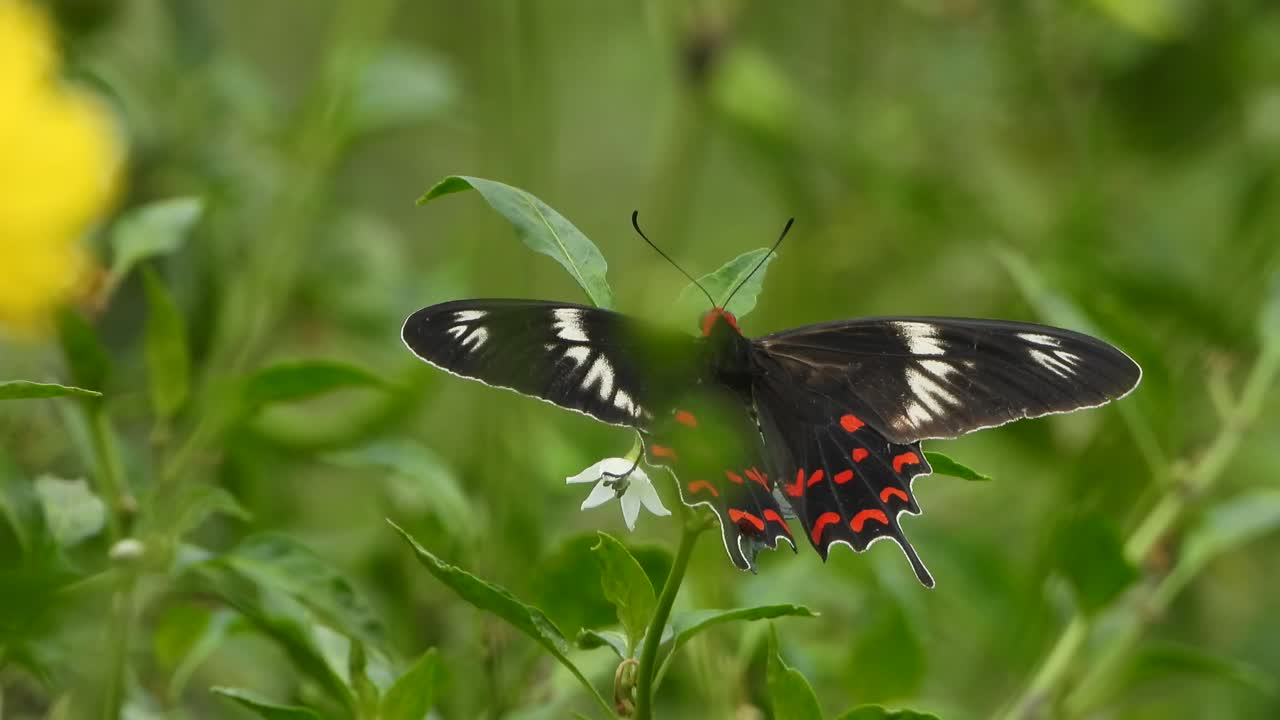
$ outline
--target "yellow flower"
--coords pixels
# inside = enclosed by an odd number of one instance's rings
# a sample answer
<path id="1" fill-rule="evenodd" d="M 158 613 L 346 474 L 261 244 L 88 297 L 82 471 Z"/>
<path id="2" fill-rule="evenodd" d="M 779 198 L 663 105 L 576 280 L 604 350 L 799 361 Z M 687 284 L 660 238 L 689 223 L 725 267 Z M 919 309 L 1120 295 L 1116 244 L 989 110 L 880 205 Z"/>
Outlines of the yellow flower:
<path id="1" fill-rule="evenodd" d="M 94 96 L 59 80 L 59 59 L 52 29 L 45 15 L 25 0 L 0 0 L 0 326 L 14 333 L 31 336 L 48 328 L 54 310 L 87 281 L 91 263 L 80 240 L 108 211 L 120 173 L 122 150 L 111 114 Z"/>

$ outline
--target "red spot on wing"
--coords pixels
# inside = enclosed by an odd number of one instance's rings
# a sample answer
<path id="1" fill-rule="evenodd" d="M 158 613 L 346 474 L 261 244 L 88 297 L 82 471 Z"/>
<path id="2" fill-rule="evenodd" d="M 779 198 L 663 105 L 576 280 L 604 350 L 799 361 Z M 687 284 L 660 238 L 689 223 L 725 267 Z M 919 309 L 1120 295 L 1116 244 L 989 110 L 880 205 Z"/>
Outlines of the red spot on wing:
<path id="1" fill-rule="evenodd" d="M 915 452 L 907 452 L 894 456 L 893 461 L 892 460 L 895 472 L 901 472 L 904 465 L 911 464 L 919 464 L 919 458 Z"/>
<path id="2" fill-rule="evenodd" d="M 745 531 L 744 522 L 745 521 L 755 528 L 756 533 L 764 530 L 765 525 L 763 520 L 753 514 L 736 509 L 730 508 L 728 512 L 731 520 L 736 523 Z"/>
<path id="3" fill-rule="evenodd" d="M 909 502 L 910 500 L 908 494 L 899 488 L 891 487 L 885 487 L 880 493 L 880 499 L 882 503 L 888 503 L 889 498 L 896 496 L 904 502 Z"/>
<path id="4" fill-rule="evenodd" d="M 656 444 L 651 444 L 649 448 L 650 452 L 656 457 L 663 457 L 675 460 L 677 457 L 675 450 L 667 446 Z"/>
<path id="5" fill-rule="evenodd" d="M 675 414 L 675 420 L 679 423 L 692 428 L 697 428 L 697 418 L 691 413 L 684 410 L 677 410 Z"/>
<path id="6" fill-rule="evenodd" d="M 815 545 L 820 544 L 824 527 L 828 525 L 840 522 L 840 517 L 837 513 L 831 512 L 825 512 L 817 518 L 811 531 L 811 537 Z"/>
<path id="7" fill-rule="evenodd" d="M 805 487 L 810 487 L 821 482 L 824 477 L 824 472 L 822 469 L 818 469 L 810 476 Z"/>
<path id="8" fill-rule="evenodd" d="M 716 307 L 712 309 L 703 315 L 701 326 L 702 336 L 708 336 L 718 321 L 722 319 L 729 324 L 732 329 L 740 334 L 740 331 L 736 317 L 725 309 Z"/>
<path id="9" fill-rule="evenodd" d="M 726 477 L 732 482 L 739 485 L 745 484 L 744 483 L 743 477 L 731 471 L 726 470 L 725 473 Z"/>
<path id="10" fill-rule="evenodd" d="M 758 483 L 767 490 L 771 489 L 768 484 L 767 477 L 756 468 L 753 467 L 746 470 L 747 477 Z"/>
<path id="11" fill-rule="evenodd" d="M 851 451 L 851 456 L 854 462 L 860 462 L 869 455 L 869 451 L 863 448 L 856 448 Z"/>
<path id="12" fill-rule="evenodd" d="M 840 484 L 846 483 L 852 479 L 854 475 L 853 471 L 846 469 L 834 475 L 833 479 L 835 483 Z"/>
<path id="13" fill-rule="evenodd" d="M 704 491 L 710 492 L 711 495 L 715 497 L 719 497 L 719 492 L 708 482 L 704 480 L 696 480 L 689 483 L 688 488 L 689 492 L 692 494 Z"/>
<path id="14" fill-rule="evenodd" d="M 788 496 L 795 497 L 799 497 L 803 495 L 805 476 L 804 469 L 798 469 L 795 483 L 784 486 L 784 491 Z"/>
<path id="15" fill-rule="evenodd" d="M 864 524 L 867 520 L 875 520 L 881 524 L 888 525 L 889 521 L 884 512 L 878 509 L 865 509 L 858 512 L 853 518 L 850 523 L 851 529 L 856 533 L 862 532 Z"/>
<path id="16" fill-rule="evenodd" d="M 763 514 L 765 519 L 771 521 L 778 523 L 787 534 L 791 536 L 791 532 L 787 524 L 778 512 L 771 509 L 764 509 Z"/>
<path id="17" fill-rule="evenodd" d="M 866 424 L 853 414 L 845 414 L 840 419 L 840 424 L 846 431 L 851 433 L 856 431 Z"/>

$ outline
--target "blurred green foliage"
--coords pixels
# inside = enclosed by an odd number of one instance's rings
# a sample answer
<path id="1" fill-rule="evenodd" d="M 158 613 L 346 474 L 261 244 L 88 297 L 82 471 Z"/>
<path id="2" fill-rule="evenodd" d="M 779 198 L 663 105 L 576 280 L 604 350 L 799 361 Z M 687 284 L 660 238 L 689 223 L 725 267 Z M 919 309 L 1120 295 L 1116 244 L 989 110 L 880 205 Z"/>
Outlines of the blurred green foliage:
<path id="1" fill-rule="evenodd" d="M 771 241 L 788 216 L 798 220 L 769 271 L 744 330 L 750 334 L 855 315 L 947 314 L 1039 320 L 1097 333 L 1127 350 L 1146 370 L 1137 392 L 1104 410 L 1035 420 L 931 446 L 996 478 L 983 484 L 928 477 L 914 486 L 926 514 L 906 527 L 939 583 L 925 592 L 887 542 L 863 554 L 763 553 L 758 576 L 739 574 L 707 539 L 689 558 L 654 714 L 663 718 L 740 717 L 825 717 L 983 717 L 1270 718 L 1280 714 L 1279 394 L 1272 389 L 1280 362 L 1280 6 L 1263 0 L 813 3 L 465 3 L 340 0 L 302 4 L 196 0 L 52 0 L 74 73 L 110 97 L 130 146 L 130 175 L 117 217 L 94 238 L 105 279 L 93 301 L 64 315 L 56 343 L 0 347 L 0 701 L 7 717 L 422 717 L 603 717 L 583 682 L 607 699 L 627 642 L 592 548 L 605 529 L 660 593 L 671 569 L 680 520 L 645 515 L 629 537 L 615 510 L 578 511 L 581 493 L 562 479 L 630 445 L 626 432 L 421 366 L 397 339 L 403 317 L 425 304 L 462 297 L 585 298 L 570 272 L 519 244 L 507 220 L 472 192 L 414 206 L 426 189 L 459 172 L 530 192 L 599 247 L 616 309 L 693 328 L 692 306 L 676 302 L 685 281 L 633 235 L 626 218 L 638 207 L 647 233 L 696 277 Z M 705 622 L 708 608 L 772 607 L 769 622 Z M 504 611 L 485 615 L 458 597 L 459 587 Z M 389 517 L 422 546 L 415 552 L 384 521 Z"/>

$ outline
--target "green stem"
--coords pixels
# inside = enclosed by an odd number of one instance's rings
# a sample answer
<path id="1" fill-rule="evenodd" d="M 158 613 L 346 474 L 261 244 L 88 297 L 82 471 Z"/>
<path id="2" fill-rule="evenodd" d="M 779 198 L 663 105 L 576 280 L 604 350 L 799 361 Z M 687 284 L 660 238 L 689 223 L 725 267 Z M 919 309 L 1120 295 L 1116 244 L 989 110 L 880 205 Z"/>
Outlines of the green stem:
<path id="1" fill-rule="evenodd" d="M 106 514 L 111 541 L 120 540 L 125 530 L 125 519 L 132 511 L 133 502 L 125 488 L 123 467 L 109 418 L 101 403 L 94 403 L 85 409 L 99 483 L 99 490 L 107 499 L 110 511 Z"/>
<path id="2" fill-rule="evenodd" d="M 683 513 L 681 540 L 672 567 L 665 581 L 652 619 L 646 631 L 637 674 L 637 702 L 635 720 L 651 720 L 655 672 L 663 634 L 672 608 L 685 574 L 692 551 L 698 537 L 706 527 Z"/>
<path id="3" fill-rule="evenodd" d="M 1007 715 L 1010 720 L 1035 716 L 1039 706 L 1049 698 L 1052 689 L 1063 676 L 1088 635 L 1089 623 L 1082 615 L 1076 615 L 1068 624 L 1058 639 L 1041 668 L 1015 706 Z"/>

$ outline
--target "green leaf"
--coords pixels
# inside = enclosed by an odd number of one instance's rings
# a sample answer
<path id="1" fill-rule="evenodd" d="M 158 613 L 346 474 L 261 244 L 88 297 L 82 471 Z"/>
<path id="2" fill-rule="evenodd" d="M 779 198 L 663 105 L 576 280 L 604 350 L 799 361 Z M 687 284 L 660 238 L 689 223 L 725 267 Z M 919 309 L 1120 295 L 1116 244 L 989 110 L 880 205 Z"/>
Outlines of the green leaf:
<path id="1" fill-rule="evenodd" d="M 458 95 L 457 81 L 452 71 L 442 60 L 409 46 L 384 47 L 365 69 L 353 95 L 350 123 L 355 133 L 377 132 L 412 127 L 428 121 L 441 114 L 454 103 Z"/>
<path id="2" fill-rule="evenodd" d="M 541 200 L 526 191 L 497 182 L 480 178 L 463 176 L 449 176 L 430 189 L 417 201 L 420 205 L 440 197 L 474 188 L 481 194 L 488 203 L 512 224 L 519 239 L 530 249 L 553 258 L 563 266 L 583 289 L 594 304 L 602 308 L 611 308 L 614 303 L 613 293 L 606 279 L 607 263 L 597 247 L 571 223 Z"/>
<path id="3" fill-rule="evenodd" d="M 217 561 L 243 577 L 274 592 L 284 593 L 311 610 L 337 630 L 379 649 L 384 643 L 382 627 L 372 610 L 339 572 L 308 548 L 287 536 L 274 533 L 262 533 L 248 537 Z"/>
<path id="4" fill-rule="evenodd" d="M 439 670 L 439 662 L 436 650 L 433 648 L 428 650 L 407 670 L 399 677 L 385 695 L 380 705 L 379 720 L 423 720 L 434 704 Z"/>
<path id="5" fill-rule="evenodd" d="M 591 650 L 609 646 L 620 659 L 625 659 L 631 656 L 631 651 L 628 645 L 628 637 L 622 633 L 611 631 L 601 631 L 589 629 L 581 629 L 575 640 L 575 645 L 581 650 Z"/>
<path id="6" fill-rule="evenodd" d="M 148 306 L 144 350 L 148 368 L 152 405 L 157 417 L 170 418 L 181 408 L 187 397 L 189 385 L 189 358 L 185 322 L 176 304 L 166 288 L 152 268 L 146 267 L 142 273 Z"/>
<path id="7" fill-rule="evenodd" d="M 774 720 L 810 720 L 821 719 L 823 715 L 820 705 L 809 683 L 800 672 L 788 666 L 780 657 L 776 630 L 770 627 L 768 652 L 767 683 Z"/>
<path id="8" fill-rule="evenodd" d="M 200 527 L 207 519 L 216 514 L 223 514 L 246 522 L 251 519 L 251 515 L 236 499 L 231 493 L 221 487 L 203 484 L 186 486 L 173 505 L 179 509 L 161 521 L 168 521 L 165 534 L 180 538 Z"/>
<path id="9" fill-rule="evenodd" d="M 255 713 L 260 717 L 270 720 L 319 720 L 320 716 L 315 712 L 305 707 L 284 705 L 273 702 L 252 691 L 238 688 L 220 687 L 212 687 L 210 691 L 232 700 Z"/>
<path id="10" fill-rule="evenodd" d="M 765 258 L 771 252 L 767 247 L 746 252 L 729 261 L 716 270 L 698 278 L 698 282 L 717 303 L 723 303 L 739 284 L 745 282 L 732 298 L 730 305 L 726 309 L 741 320 L 755 308 L 769 265 L 778 256 L 774 253 Z M 706 298 L 694 284 L 689 284 L 680 291 L 676 305 L 684 316 L 699 317 L 710 308 L 706 307 Z M 763 258 L 765 262 L 756 273 L 750 274 Z"/>
<path id="11" fill-rule="evenodd" d="M 1245 662 L 1212 654 L 1196 647 L 1169 643 L 1160 643 L 1145 647 L 1134 657 L 1125 676 L 1125 685 L 1131 687 L 1149 682 L 1170 681 L 1182 682 L 1178 675 L 1194 675 L 1221 680 L 1252 691 L 1269 698 L 1275 698 L 1280 692 L 1280 684 L 1273 675 L 1258 667 Z"/>
<path id="12" fill-rule="evenodd" d="M 35 399 L 65 397 L 69 396 L 74 397 L 90 398 L 101 397 L 101 392 L 81 388 L 51 383 L 42 383 L 19 380 L 0 381 L 0 400 L 17 399 Z"/>
<path id="13" fill-rule="evenodd" d="M 1064 573 L 1073 588 L 1081 610 L 1091 615 L 1105 607 L 1139 577 L 1139 571 L 1126 558 L 1120 533 L 1113 523 L 1097 515 L 1075 517 L 1057 531 L 1055 545 L 1058 568 Z"/>
<path id="14" fill-rule="evenodd" d="M 49 475 L 42 475 L 35 479 L 35 490 L 43 507 L 49 529 L 60 545 L 69 546 L 76 544 L 98 533 L 103 529 L 106 519 L 106 504 L 93 493 L 84 479 L 66 480 Z"/>
<path id="15" fill-rule="evenodd" d="M 383 380 L 369 372 L 353 365 L 334 361 L 311 360 L 279 364 L 260 370 L 250 377 L 245 386 L 243 394 L 244 407 L 249 412 L 271 403 L 301 400 L 337 390 L 358 387 L 385 388 Z"/>
<path id="16" fill-rule="evenodd" d="M 528 596 L 564 633 L 577 633 L 580 629 L 605 627 L 617 621 L 616 610 L 610 601 L 604 596 L 599 565 L 593 548 L 599 541 L 596 531 L 568 537 L 551 552 L 539 559 L 538 570 Z M 652 581 L 654 585 L 658 586 L 660 581 Z M 622 641 L 625 647 L 625 635 Z"/>
<path id="17" fill-rule="evenodd" d="M 836 720 L 938 720 L 937 715 L 909 710 L 890 710 L 878 705 L 864 705 L 850 710 L 839 716 Z"/>
<path id="18" fill-rule="evenodd" d="M 797 617 L 814 617 L 818 615 L 807 607 L 793 604 L 779 604 L 726 610 L 710 609 L 675 613 L 672 617 L 671 626 L 674 633 L 670 652 L 673 653 L 697 634 L 707 629 L 721 624 L 738 621 L 756 621 L 790 616 Z"/>
<path id="19" fill-rule="evenodd" d="M 628 656 L 637 645 L 655 609 L 656 597 L 653 586 L 640 564 L 620 542 L 604 532 L 600 532 L 598 543 L 593 549 L 600 571 L 602 587 L 606 598 L 615 606 L 618 618 L 628 637 Z"/>
<path id="20" fill-rule="evenodd" d="M 561 632 L 542 611 L 521 601 L 504 588 L 487 582 L 441 560 L 421 546 L 413 537 L 393 522 L 387 522 L 404 537 L 414 551 L 419 561 L 434 576 L 453 591 L 463 600 L 477 608 L 496 615 L 536 642 L 567 668 L 582 684 L 598 697 L 594 688 L 567 656 L 570 645 Z"/>
<path id="21" fill-rule="evenodd" d="M 1193 578 L 1214 558 L 1270 533 L 1280 529 L 1280 489 L 1261 489 L 1239 495 L 1229 500 L 1213 505 L 1203 512 L 1189 529 L 1177 563 L 1166 582 L 1171 592 L 1175 592 Z"/>
<path id="22" fill-rule="evenodd" d="M 93 392 L 101 393 L 110 374 L 111 368 L 111 360 L 96 331 L 77 310 L 68 308 L 59 313 L 58 326 L 60 343 L 72 380 L 75 385 Z M 85 398 L 91 402 L 101 400 L 99 396 Z"/>
<path id="23" fill-rule="evenodd" d="M 111 270 L 112 282 L 117 283 L 139 262 L 148 258 L 173 252 L 181 246 L 189 231 L 199 219 L 203 211 L 203 204 L 200 199 L 192 197 L 179 197 L 150 203 L 126 212 L 115 224 L 110 235 L 110 243 L 114 252 Z"/>
<path id="24" fill-rule="evenodd" d="M 944 475 L 970 481 L 992 481 L 991 477 L 970 468 L 939 452 L 925 451 L 924 454 L 934 474 Z"/>

